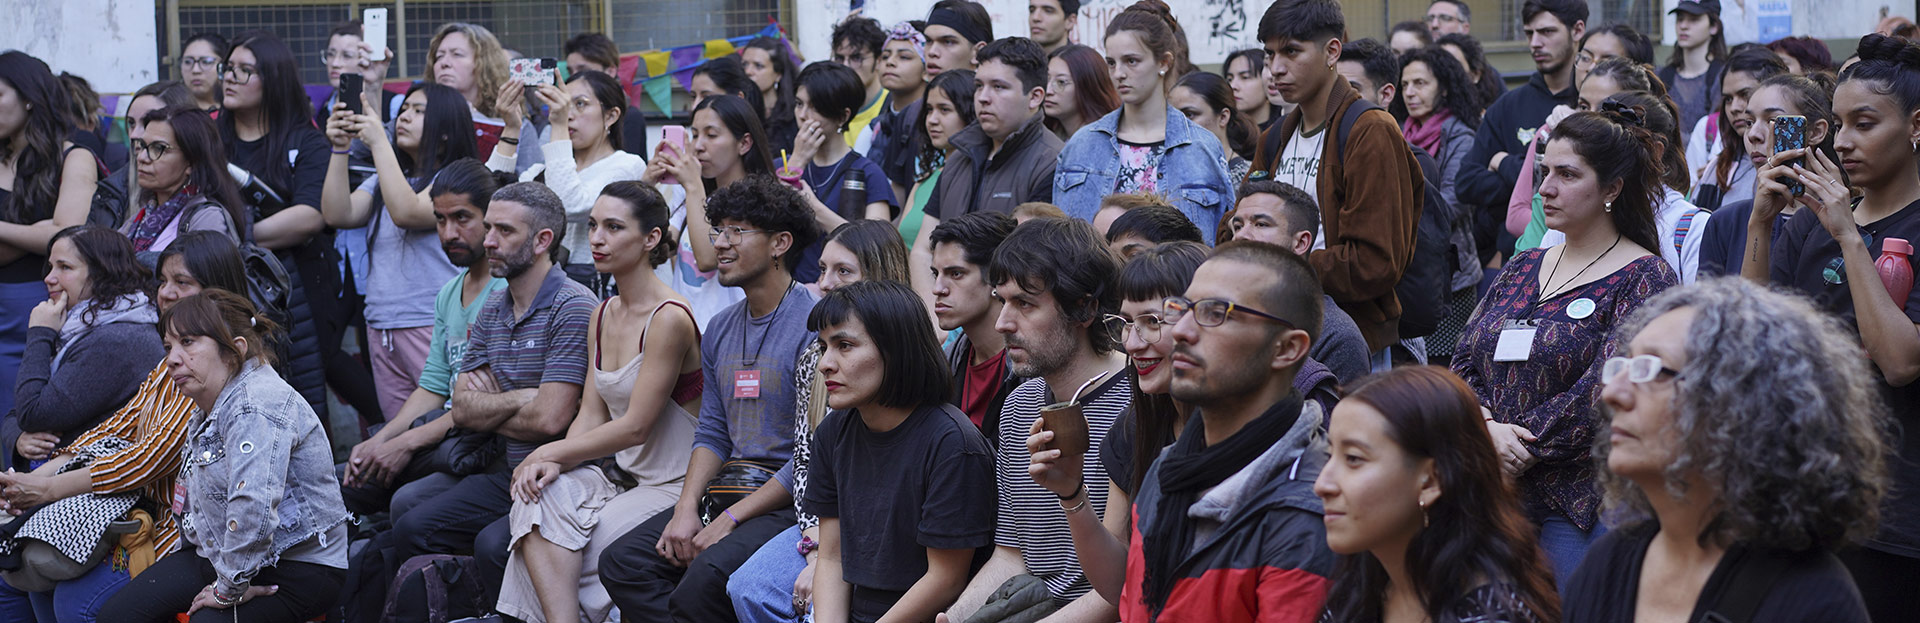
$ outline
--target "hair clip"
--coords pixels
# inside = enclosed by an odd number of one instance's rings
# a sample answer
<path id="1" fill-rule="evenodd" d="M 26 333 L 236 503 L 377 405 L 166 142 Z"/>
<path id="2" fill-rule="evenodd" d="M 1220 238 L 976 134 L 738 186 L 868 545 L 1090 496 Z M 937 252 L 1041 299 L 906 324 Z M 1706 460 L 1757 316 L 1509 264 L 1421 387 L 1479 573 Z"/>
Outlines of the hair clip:
<path id="1" fill-rule="evenodd" d="M 1606 101 L 1601 104 L 1601 111 L 1617 115 L 1624 121 L 1636 127 L 1645 127 L 1645 115 L 1641 108 L 1615 101 Z"/>

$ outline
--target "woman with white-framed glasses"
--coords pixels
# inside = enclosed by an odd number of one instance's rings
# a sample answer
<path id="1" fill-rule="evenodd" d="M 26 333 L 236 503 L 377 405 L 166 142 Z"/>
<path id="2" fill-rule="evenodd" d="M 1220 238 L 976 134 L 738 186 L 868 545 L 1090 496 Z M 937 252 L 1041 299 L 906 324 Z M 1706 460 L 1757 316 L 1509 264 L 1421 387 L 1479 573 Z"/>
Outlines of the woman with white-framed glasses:
<path id="1" fill-rule="evenodd" d="M 188 88 L 198 108 L 204 112 L 217 112 L 222 108 L 223 86 L 220 77 L 220 67 L 225 61 L 230 51 L 229 42 L 220 35 L 208 31 L 190 36 L 183 46 L 179 61 L 180 79 Z"/>
<path id="2" fill-rule="evenodd" d="M 1564 610 L 1567 622 L 1655 620 L 1868 621 L 1866 607 L 1851 575 L 1832 552 L 1871 536 L 1889 487 L 1890 418 L 1863 350 L 1842 321 L 1818 310 L 1809 300 L 1734 278 L 1721 278 L 1667 291 L 1649 300 L 1621 325 L 1622 351 L 1602 364 L 1600 435 L 1593 454 L 1605 467 L 1598 477 L 1613 530 L 1598 540 L 1566 584 Z M 1749 595 L 1742 585 L 1766 587 Z"/>

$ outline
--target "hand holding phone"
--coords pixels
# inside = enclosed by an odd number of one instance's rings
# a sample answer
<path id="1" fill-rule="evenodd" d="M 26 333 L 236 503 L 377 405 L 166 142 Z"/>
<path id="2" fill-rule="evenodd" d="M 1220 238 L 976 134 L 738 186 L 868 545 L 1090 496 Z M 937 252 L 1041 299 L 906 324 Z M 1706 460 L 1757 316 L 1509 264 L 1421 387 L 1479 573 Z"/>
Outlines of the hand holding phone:
<path id="1" fill-rule="evenodd" d="M 339 101 L 345 105 L 349 111 L 355 114 L 364 114 L 364 80 L 362 74 L 351 72 L 340 74 L 339 79 L 340 84 Z"/>
<path id="2" fill-rule="evenodd" d="M 368 60 L 375 62 L 386 61 L 388 22 L 388 8 L 371 8 L 363 11 L 363 40 L 373 51 Z"/>
<path id="3" fill-rule="evenodd" d="M 1799 115 L 1779 115 L 1772 120 L 1773 130 L 1774 153 L 1797 149 L 1802 149 L 1806 147 L 1805 135 L 1806 117 Z M 1794 197 L 1802 196 L 1805 191 L 1803 184 L 1797 179 L 1787 178 L 1784 182 Z M 1783 166 L 1790 168 L 1805 168 L 1805 157 L 1788 160 Z"/>
<path id="4" fill-rule="evenodd" d="M 662 128 L 662 148 L 672 150 L 676 158 L 684 155 L 683 147 L 686 140 L 685 126 L 670 125 Z M 677 177 L 670 174 L 661 178 L 661 183 L 670 184 L 679 184 Z"/>

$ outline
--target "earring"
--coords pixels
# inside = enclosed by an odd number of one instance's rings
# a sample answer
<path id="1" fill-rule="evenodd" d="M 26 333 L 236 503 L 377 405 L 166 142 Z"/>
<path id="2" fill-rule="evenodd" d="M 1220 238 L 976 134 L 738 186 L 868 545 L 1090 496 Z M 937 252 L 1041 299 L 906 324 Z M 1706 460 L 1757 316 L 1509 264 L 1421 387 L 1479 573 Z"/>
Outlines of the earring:
<path id="1" fill-rule="evenodd" d="M 1605 204 L 1605 211 L 1611 214 L 1612 210 L 1612 201 L 1606 201 Z"/>
<path id="2" fill-rule="evenodd" d="M 1422 512 L 1422 516 L 1423 528 L 1429 527 L 1430 525 L 1426 504 L 1422 503 L 1420 505 Z"/>

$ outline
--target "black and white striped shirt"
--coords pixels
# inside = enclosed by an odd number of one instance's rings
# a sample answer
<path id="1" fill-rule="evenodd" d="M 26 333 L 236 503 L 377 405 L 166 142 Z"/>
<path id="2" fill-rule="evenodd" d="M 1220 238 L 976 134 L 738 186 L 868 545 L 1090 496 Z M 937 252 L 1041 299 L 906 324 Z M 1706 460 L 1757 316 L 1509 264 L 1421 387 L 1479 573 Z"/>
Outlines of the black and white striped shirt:
<path id="1" fill-rule="evenodd" d="M 1042 406 L 1054 403 L 1053 394 L 1043 378 L 1032 378 L 1013 390 L 1006 400 L 999 429 L 999 445 L 996 453 L 997 511 L 995 545 L 1020 549 L 1028 572 L 1043 580 L 1054 599 L 1064 602 L 1077 598 L 1090 590 L 1074 549 L 1071 534 L 1057 495 L 1036 484 L 1027 472 L 1032 457 L 1025 447 L 1026 437 Z M 1088 457 L 1098 457 L 1106 435 L 1116 417 L 1129 407 L 1133 393 L 1131 374 L 1118 374 L 1088 392 L 1082 403 L 1091 436 Z M 1108 476 L 1099 459 L 1086 461 L 1083 476 L 1092 510 L 1104 517 Z"/>

